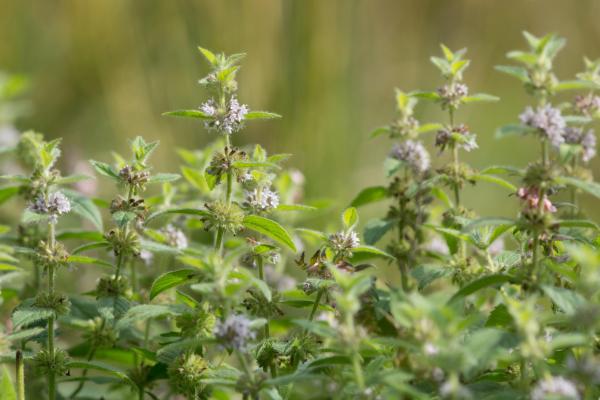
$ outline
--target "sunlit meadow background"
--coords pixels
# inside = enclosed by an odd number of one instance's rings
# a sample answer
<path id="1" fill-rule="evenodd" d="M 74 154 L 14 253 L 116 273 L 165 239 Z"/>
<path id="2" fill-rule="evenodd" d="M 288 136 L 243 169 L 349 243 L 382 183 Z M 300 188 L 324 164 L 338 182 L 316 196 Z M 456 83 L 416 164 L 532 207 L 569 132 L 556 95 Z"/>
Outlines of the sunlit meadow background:
<path id="1" fill-rule="evenodd" d="M 501 103 L 463 107 L 456 119 L 467 122 L 478 137 L 480 149 L 466 157 L 477 169 L 494 163 L 522 166 L 539 154 L 534 139 L 509 138 L 499 141 L 492 136 L 497 126 L 514 121 L 528 100 L 518 82 L 493 70 L 494 65 L 507 62 L 503 56 L 509 49 L 525 47 L 520 33 L 523 29 L 539 35 L 553 31 L 568 38 L 568 46 L 558 57 L 557 68 L 560 78 L 569 78 L 582 68 L 582 57 L 600 58 L 600 2 L 592 0 L 414 1 L 386 0 L 286 0 L 206 0 L 202 1 L 164 0 L 90 0 L 54 1 L 0 0 L 0 69 L 29 76 L 31 80 L 29 95 L 34 106 L 31 115 L 18 121 L 18 128 L 32 128 L 53 137 L 63 137 L 64 158 L 61 165 L 65 171 L 85 171 L 85 159 L 110 160 L 110 150 L 125 151 L 128 139 L 140 134 L 150 140 L 160 139 L 162 145 L 154 161 L 160 171 L 178 171 L 177 147 L 198 148 L 216 138 L 194 121 L 174 119 L 160 116 L 166 110 L 197 107 L 206 97 L 197 82 L 208 70 L 195 46 L 228 52 L 248 52 L 239 77 L 241 100 L 252 108 L 274 111 L 283 115 L 281 120 L 255 123 L 233 138 L 238 144 L 260 142 L 271 152 L 294 153 L 291 163 L 306 175 L 306 199 L 333 198 L 337 214 L 363 186 L 385 182 L 381 163 L 392 145 L 386 138 L 368 139 L 369 131 L 392 120 L 394 110 L 393 89 L 436 89 L 441 81 L 428 56 L 438 52 L 440 41 L 452 48 L 468 47 L 472 64 L 465 76 L 472 92 L 481 91 L 502 97 Z M 517 202 L 504 191 L 483 183 L 467 192 L 466 203 L 482 215 L 515 215 Z M 446 120 L 434 105 L 419 106 L 419 117 L 426 121 Z M 99 196 L 113 196 L 105 182 L 99 180 Z M 364 212 L 364 217 L 385 212 L 371 205 Z M 593 200 L 587 199 L 587 209 L 598 217 Z M 434 158 L 436 164 L 442 164 L 445 158 Z M 2 213 L 10 213 L 10 205 Z"/>

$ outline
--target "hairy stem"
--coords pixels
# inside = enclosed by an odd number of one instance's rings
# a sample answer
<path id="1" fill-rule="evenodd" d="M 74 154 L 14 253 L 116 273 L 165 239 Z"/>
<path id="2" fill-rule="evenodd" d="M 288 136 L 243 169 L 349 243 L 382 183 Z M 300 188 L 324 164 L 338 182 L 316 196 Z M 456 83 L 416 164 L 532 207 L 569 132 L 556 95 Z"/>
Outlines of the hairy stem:
<path id="1" fill-rule="evenodd" d="M 48 318 L 48 329 L 47 350 L 51 359 L 54 359 L 55 352 L 54 339 L 54 327 L 55 317 L 54 314 Z M 56 397 L 56 378 L 53 370 L 50 370 L 48 376 L 48 382 L 49 400 L 54 400 Z M 56 243 L 55 236 L 55 224 L 51 221 L 48 225 L 48 244 L 51 252 L 54 252 Z M 55 275 L 54 265 L 50 264 L 48 267 L 48 292 L 50 295 L 54 295 Z"/>
<path id="2" fill-rule="evenodd" d="M 25 389 L 24 368 L 23 355 L 21 351 L 17 349 L 16 354 L 16 366 L 15 364 L 16 369 L 17 393 L 17 400 L 25 400 Z"/>

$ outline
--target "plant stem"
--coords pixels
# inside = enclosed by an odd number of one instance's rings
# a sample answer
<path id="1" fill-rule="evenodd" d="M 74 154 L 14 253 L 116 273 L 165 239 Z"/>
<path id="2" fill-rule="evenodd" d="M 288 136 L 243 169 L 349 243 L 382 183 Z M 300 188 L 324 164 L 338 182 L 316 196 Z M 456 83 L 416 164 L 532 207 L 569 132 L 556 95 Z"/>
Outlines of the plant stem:
<path id="1" fill-rule="evenodd" d="M 459 172 L 460 168 L 459 159 L 458 147 L 456 145 L 454 146 L 453 147 L 453 157 L 454 181 L 454 192 L 456 207 L 458 208 L 460 205 L 459 182 L 458 183 L 459 177 Z"/>
<path id="2" fill-rule="evenodd" d="M 85 380 L 82 380 L 77 387 L 71 394 L 68 398 L 75 398 L 77 395 L 83 388 L 85 384 Z M 91 361 L 93 358 L 96 351 L 96 350 L 95 346 L 91 346 L 87 357 L 87 361 Z M 83 369 L 81 377 L 86 377 L 88 373 L 88 369 Z"/>
<path id="3" fill-rule="evenodd" d="M 24 365 L 22 352 L 20 350 L 16 350 L 16 369 L 17 391 L 17 400 L 25 400 L 25 393 L 24 370 Z"/>
<path id="4" fill-rule="evenodd" d="M 356 382 L 361 392 L 363 392 L 365 388 L 365 384 L 364 379 L 361 363 L 360 356 L 358 352 L 355 352 L 352 357 L 352 361 L 354 372 Z"/>
<path id="5" fill-rule="evenodd" d="M 47 350 L 51 359 L 54 359 L 55 354 L 54 339 L 54 327 L 55 317 L 54 314 L 48 318 L 48 329 Z M 49 400 L 54 400 L 56 397 L 56 381 L 54 371 L 50 369 L 48 376 L 48 380 Z M 48 267 L 48 292 L 51 296 L 54 294 L 55 276 L 54 265 L 50 264 Z M 53 222 L 48 223 L 48 244 L 51 252 L 53 252 L 55 248 L 55 226 Z"/>

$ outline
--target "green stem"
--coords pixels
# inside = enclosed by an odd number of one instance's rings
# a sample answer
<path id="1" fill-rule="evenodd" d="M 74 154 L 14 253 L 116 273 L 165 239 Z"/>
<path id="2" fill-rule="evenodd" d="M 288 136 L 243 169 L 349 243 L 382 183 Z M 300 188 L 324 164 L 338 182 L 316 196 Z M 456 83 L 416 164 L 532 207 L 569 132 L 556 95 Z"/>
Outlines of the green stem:
<path id="1" fill-rule="evenodd" d="M 358 352 L 355 352 L 352 357 L 352 361 L 354 372 L 356 382 L 361 392 L 363 392 L 365 388 L 365 385 L 363 373 L 362 369 L 360 356 Z"/>
<path id="2" fill-rule="evenodd" d="M 54 336 L 54 327 L 55 317 L 54 314 L 48 318 L 48 329 L 47 350 L 49 355 L 53 360 L 55 355 Z M 49 400 L 54 400 L 56 397 L 56 379 L 54 371 L 50 370 L 48 374 L 48 380 Z M 55 275 L 54 265 L 50 264 L 48 267 L 48 292 L 50 295 L 54 295 Z M 53 252 L 55 248 L 55 228 L 54 223 L 50 222 L 48 225 L 48 243 L 51 251 Z"/>
<path id="3" fill-rule="evenodd" d="M 455 144 L 453 147 L 453 158 L 454 180 L 454 192 L 456 207 L 458 208 L 460 205 L 459 182 L 459 172 L 460 168 L 458 148 Z"/>
<path id="4" fill-rule="evenodd" d="M 529 391 L 529 376 L 527 362 L 525 359 L 522 359 L 520 363 L 521 383 L 522 388 L 526 391 Z"/>
<path id="5" fill-rule="evenodd" d="M 17 400 L 25 400 L 25 393 L 24 370 L 23 353 L 18 349 L 16 352 L 16 369 L 17 391 Z"/>

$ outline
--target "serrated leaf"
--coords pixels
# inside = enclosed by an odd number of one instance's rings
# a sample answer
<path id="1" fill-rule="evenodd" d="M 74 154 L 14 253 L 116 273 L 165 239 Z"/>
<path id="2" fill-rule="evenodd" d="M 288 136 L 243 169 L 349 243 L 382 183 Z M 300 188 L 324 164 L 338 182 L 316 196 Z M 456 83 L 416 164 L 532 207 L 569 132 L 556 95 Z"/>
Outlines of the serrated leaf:
<path id="1" fill-rule="evenodd" d="M 279 243 L 284 245 L 296 253 L 296 247 L 290 235 L 280 224 L 272 220 L 260 216 L 252 215 L 244 217 L 243 224 L 244 226 L 249 229 L 264 235 Z"/>
<path id="2" fill-rule="evenodd" d="M 86 180 L 94 179 L 95 178 L 84 174 L 73 174 L 75 175 L 70 175 L 65 177 L 61 177 L 56 180 L 55 184 L 59 185 L 63 185 L 75 183 Z"/>
<path id="3" fill-rule="evenodd" d="M 451 271 L 450 269 L 439 265 L 434 265 L 426 264 L 424 265 L 420 265 L 410 270 L 411 276 L 417 281 L 419 290 L 422 290 L 437 279 L 450 275 Z"/>
<path id="4" fill-rule="evenodd" d="M 268 168 L 281 169 L 281 167 L 276 164 L 269 162 L 263 162 L 243 161 L 237 161 L 231 164 L 235 167 L 238 168 Z"/>
<path id="5" fill-rule="evenodd" d="M 49 318 L 54 315 L 54 311 L 50 309 L 46 309 L 33 307 L 25 307 L 17 309 L 13 312 L 12 316 L 12 320 L 15 328 L 18 328 L 22 326 L 31 324 L 38 321 L 45 320 Z"/>
<path id="6" fill-rule="evenodd" d="M 72 190 L 62 189 L 61 191 L 68 197 L 71 203 L 71 210 L 83 218 L 91 222 L 98 231 L 103 231 L 103 225 L 101 213 L 93 201 L 82 195 Z"/>
<path id="7" fill-rule="evenodd" d="M 528 73 L 526 69 L 522 67 L 510 66 L 504 66 L 500 65 L 495 67 L 497 71 L 505 73 L 518 79 L 522 82 L 524 83 L 529 82 L 529 77 Z"/>
<path id="8" fill-rule="evenodd" d="M 595 182 L 585 181 L 576 178 L 570 177 L 559 177 L 555 179 L 557 183 L 571 185 L 600 199 L 600 184 Z"/>
<path id="9" fill-rule="evenodd" d="M 585 299 L 578 293 L 569 289 L 562 288 L 546 285 L 541 285 L 541 287 L 544 292 L 561 310 L 567 314 L 572 315 L 582 306 L 586 303 Z"/>
<path id="10" fill-rule="evenodd" d="M 184 284 L 193 280 L 196 280 L 199 275 L 199 271 L 192 269 L 179 269 L 181 270 L 171 271 L 163 274 L 158 277 L 153 283 L 150 292 L 150 300 L 154 299 L 157 295 L 171 288 Z"/>
<path id="11" fill-rule="evenodd" d="M 390 220 L 374 219 L 367 222 L 364 229 L 364 240 L 367 245 L 373 245 L 379 241 L 383 236 L 395 226 L 395 222 Z"/>
<path id="12" fill-rule="evenodd" d="M 118 180 L 120 180 L 120 178 L 117 171 L 110 165 L 99 161 L 92 160 L 88 161 L 90 162 L 96 171 L 98 173 L 101 175 L 112 178 Z"/>
<path id="13" fill-rule="evenodd" d="M 140 321 L 145 321 L 149 319 L 167 316 L 175 316 L 179 315 L 184 311 L 185 307 L 178 305 L 148 304 L 142 304 L 130 308 L 117 323 L 116 328 L 120 330 L 127 328 Z"/>

